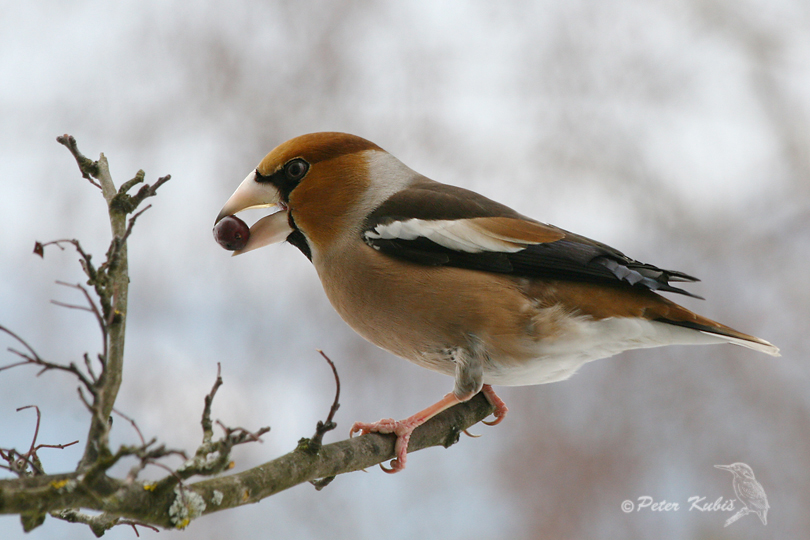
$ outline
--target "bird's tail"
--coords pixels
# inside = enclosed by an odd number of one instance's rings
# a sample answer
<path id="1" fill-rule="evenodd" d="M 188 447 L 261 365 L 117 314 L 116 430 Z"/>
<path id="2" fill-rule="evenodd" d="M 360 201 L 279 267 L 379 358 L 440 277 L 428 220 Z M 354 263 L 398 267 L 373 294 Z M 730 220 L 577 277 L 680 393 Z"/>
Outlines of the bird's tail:
<path id="1" fill-rule="evenodd" d="M 730 343 L 768 354 L 775 357 L 781 356 L 778 348 L 769 342 L 760 338 L 740 332 L 727 326 L 696 314 L 676 304 L 677 309 L 671 309 L 666 317 L 658 320 L 669 324 L 695 330 L 705 335 L 716 339 L 718 343 L 723 342 Z"/>

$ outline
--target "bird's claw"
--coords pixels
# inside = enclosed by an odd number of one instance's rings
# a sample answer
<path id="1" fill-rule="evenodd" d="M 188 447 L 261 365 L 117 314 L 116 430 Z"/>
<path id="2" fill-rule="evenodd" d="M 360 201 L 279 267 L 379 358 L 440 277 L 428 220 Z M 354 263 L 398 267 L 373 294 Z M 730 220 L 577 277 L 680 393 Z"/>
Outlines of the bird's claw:
<path id="1" fill-rule="evenodd" d="M 410 437 L 417 424 L 407 421 L 409 420 L 399 421 L 390 418 L 371 423 L 355 422 L 350 431 L 350 437 L 357 433 L 361 435 L 366 435 L 371 433 L 392 434 L 396 434 L 395 453 L 396 457 L 390 461 L 389 468 L 385 467 L 381 462 L 380 466 L 384 472 L 391 474 L 396 473 L 404 469 L 407 457 L 407 450 Z"/>
<path id="2" fill-rule="evenodd" d="M 494 391 L 490 385 L 484 384 L 482 390 L 482 391 L 489 402 L 495 407 L 495 411 L 493 413 L 495 419 L 491 421 L 481 421 L 488 426 L 493 426 L 499 424 L 505 417 L 508 411 L 508 408 L 504 402 Z"/>
<path id="3" fill-rule="evenodd" d="M 397 430 L 401 423 L 391 418 L 386 419 L 381 419 L 380 421 L 371 423 L 359 422 L 355 422 L 350 429 L 350 437 L 352 437 L 356 434 L 365 435 L 372 433 L 378 433 L 387 434 L 394 433 L 398 435 Z"/>
<path id="4" fill-rule="evenodd" d="M 386 467 L 384 463 L 379 464 L 380 468 L 387 474 L 394 474 L 400 471 L 405 468 L 404 465 L 400 465 L 400 461 L 398 459 L 394 459 L 389 462 L 390 468 Z"/>

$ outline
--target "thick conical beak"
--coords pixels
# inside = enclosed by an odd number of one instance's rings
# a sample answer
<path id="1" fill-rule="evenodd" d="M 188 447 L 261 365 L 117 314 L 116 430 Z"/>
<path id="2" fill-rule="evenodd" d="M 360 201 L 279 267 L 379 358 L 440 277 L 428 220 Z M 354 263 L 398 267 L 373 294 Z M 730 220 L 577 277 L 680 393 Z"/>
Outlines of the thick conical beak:
<path id="1" fill-rule="evenodd" d="M 256 173 L 254 170 L 246 177 L 224 205 L 216 219 L 215 224 L 219 222 L 222 218 L 229 215 L 233 215 L 243 210 L 254 208 L 268 207 L 276 205 L 280 203 L 280 195 L 277 189 L 271 183 L 261 183 L 256 181 Z"/>
<path id="2" fill-rule="evenodd" d="M 280 194 L 276 187 L 268 182 L 256 182 L 256 171 L 252 171 L 243 181 L 222 208 L 216 219 L 215 224 L 225 217 L 247 209 L 280 206 L 280 210 L 257 221 L 250 229 L 250 237 L 244 248 L 233 252 L 235 256 L 267 245 L 284 241 L 293 230 L 288 223 L 288 213 L 280 198 Z"/>

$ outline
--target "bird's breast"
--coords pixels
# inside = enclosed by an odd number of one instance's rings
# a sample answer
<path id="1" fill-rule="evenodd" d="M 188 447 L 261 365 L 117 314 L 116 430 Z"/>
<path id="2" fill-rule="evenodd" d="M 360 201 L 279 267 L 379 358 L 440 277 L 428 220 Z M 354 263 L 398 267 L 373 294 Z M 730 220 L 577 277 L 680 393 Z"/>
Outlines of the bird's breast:
<path id="1" fill-rule="evenodd" d="M 485 376 L 505 381 L 497 384 L 522 384 L 507 374 L 524 372 L 529 363 L 538 359 L 538 344 L 553 342 L 570 331 L 572 316 L 558 306 L 544 306 L 526 295 L 520 279 L 449 267 L 427 267 L 393 259 L 363 245 L 358 249 L 344 251 L 330 257 L 317 257 L 313 259 L 328 298 L 341 317 L 365 339 L 394 354 L 436 371 L 453 374 L 455 367 L 446 351 L 476 343 L 482 345 L 486 353 Z M 576 368 L 567 366 L 560 368 L 550 365 L 554 377 Z"/>
<path id="2" fill-rule="evenodd" d="M 607 313 L 592 285 L 526 279 L 449 267 L 429 267 L 393 259 L 362 244 L 359 248 L 343 250 L 330 257 L 316 255 L 313 259 L 328 298 L 344 320 L 365 339 L 390 352 L 429 369 L 452 375 L 456 369 L 449 352 L 460 347 L 472 351 L 484 351 L 484 383 L 508 386 L 542 384 L 567 379 L 586 362 L 612 356 L 626 350 L 673 344 L 694 344 L 720 342 L 721 338 L 636 315 L 632 310 L 621 314 Z M 633 293 L 618 292 L 617 301 Z"/>

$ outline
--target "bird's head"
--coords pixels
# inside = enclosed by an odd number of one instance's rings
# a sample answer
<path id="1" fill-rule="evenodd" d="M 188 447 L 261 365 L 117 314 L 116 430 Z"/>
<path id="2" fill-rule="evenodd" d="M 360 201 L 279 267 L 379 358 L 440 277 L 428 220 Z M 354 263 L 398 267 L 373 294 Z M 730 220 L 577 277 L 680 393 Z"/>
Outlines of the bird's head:
<path id="1" fill-rule="evenodd" d="M 373 143 L 362 138 L 344 133 L 324 132 L 296 137 L 274 148 L 244 180 L 225 204 L 217 217 L 215 225 L 224 218 L 250 208 L 274 207 L 276 211 L 262 218 L 251 227 L 247 243 L 233 254 L 240 254 L 270 244 L 288 240 L 312 259 L 312 250 L 323 251 L 341 236 L 359 230 L 365 216 L 388 197 L 408 184 L 415 174 L 392 156 Z"/>
<path id="2" fill-rule="evenodd" d="M 715 465 L 715 467 L 722 470 L 726 470 L 730 472 L 736 476 L 744 477 L 753 479 L 754 477 L 753 471 L 747 464 L 738 462 L 728 465 Z"/>

